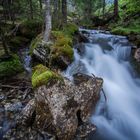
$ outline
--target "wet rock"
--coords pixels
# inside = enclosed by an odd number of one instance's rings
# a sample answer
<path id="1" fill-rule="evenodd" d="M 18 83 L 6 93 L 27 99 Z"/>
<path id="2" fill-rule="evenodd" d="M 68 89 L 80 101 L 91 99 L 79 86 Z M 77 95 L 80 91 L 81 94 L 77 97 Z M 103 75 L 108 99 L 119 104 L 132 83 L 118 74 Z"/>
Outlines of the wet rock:
<path id="1" fill-rule="evenodd" d="M 0 96 L 0 101 L 4 100 L 5 96 L 3 94 L 1 95 Z"/>
<path id="2" fill-rule="evenodd" d="M 78 52 L 81 56 L 85 54 L 85 44 L 84 43 L 80 43 L 76 45 L 75 44 L 74 48 L 77 49 Z"/>
<path id="3" fill-rule="evenodd" d="M 55 136 L 60 140 L 73 140 L 77 133 L 79 137 L 86 137 L 90 132 L 95 131 L 96 127 L 95 126 L 90 124 L 89 119 L 92 113 L 99 98 L 99 94 L 102 87 L 103 80 L 101 78 L 93 77 L 83 74 L 79 73 L 74 75 L 74 83 L 67 79 L 64 79 L 64 81 L 58 81 L 53 84 L 51 83 L 52 84 L 43 85 L 35 89 L 35 98 L 34 102 L 31 101 L 23 110 L 21 118 L 24 118 L 25 115 L 27 119 L 31 119 L 33 115 L 32 115 L 34 111 L 35 113 L 35 118 L 33 123 L 38 129 L 40 131 L 44 130 L 51 134 Z M 24 119 L 22 119 L 23 123 Z"/>
<path id="4" fill-rule="evenodd" d="M 11 104 L 13 103 L 7 103 L 4 105 L 5 111 L 16 111 L 14 112 L 21 110 L 22 108 L 22 103 L 21 102 L 17 102 L 15 103 Z"/>
<path id="5" fill-rule="evenodd" d="M 136 49 L 134 56 L 134 57 L 138 63 L 139 61 L 140 63 L 140 48 Z"/>
<path id="6" fill-rule="evenodd" d="M 88 43 L 89 41 L 89 39 L 83 34 L 79 32 L 78 37 L 78 43 L 84 42 L 82 43 Z"/>

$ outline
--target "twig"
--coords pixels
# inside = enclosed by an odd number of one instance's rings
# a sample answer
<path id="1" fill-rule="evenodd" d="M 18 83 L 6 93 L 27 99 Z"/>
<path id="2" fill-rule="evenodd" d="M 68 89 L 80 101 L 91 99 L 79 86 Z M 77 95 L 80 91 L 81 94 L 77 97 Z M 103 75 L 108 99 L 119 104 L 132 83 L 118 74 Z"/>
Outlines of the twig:
<path id="1" fill-rule="evenodd" d="M 26 87 L 28 86 L 24 87 L 17 86 L 7 85 L 0 85 L 0 87 L 7 88 L 20 89 L 21 89 L 25 88 L 23 89 L 27 88 L 32 89 L 32 87 Z"/>
<path id="2" fill-rule="evenodd" d="M 104 96 L 105 100 L 106 101 L 107 101 L 107 97 L 106 96 L 103 88 L 102 87 L 102 92 Z"/>
<path id="3" fill-rule="evenodd" d="M 20 24 L 17 24 L 13 30 L 6 34 L 8 36 L 12 35 L 13 33 L 15 35 L 19 27 L 19 25 L 22 23 L 18 23 Z"/>

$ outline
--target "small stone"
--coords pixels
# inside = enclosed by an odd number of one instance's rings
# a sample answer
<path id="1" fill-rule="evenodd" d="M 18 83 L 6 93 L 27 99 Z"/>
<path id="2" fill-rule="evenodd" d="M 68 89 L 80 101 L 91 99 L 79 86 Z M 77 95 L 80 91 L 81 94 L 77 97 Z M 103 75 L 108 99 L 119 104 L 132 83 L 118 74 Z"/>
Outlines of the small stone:
<path id="1" fill-rule="evenodd" d="M 0 101 L 4 99 L 6 97 L 4 95 L 0 95 Z"/>
<path id="2" fill-rule="evenodd" d="M 8 111 L 20 111 L 22 108 L 22 103 L 20 102 L 18 102 L 13 104 L 9 103 L 6 103 L 4 106 L 5 110 Z"/>

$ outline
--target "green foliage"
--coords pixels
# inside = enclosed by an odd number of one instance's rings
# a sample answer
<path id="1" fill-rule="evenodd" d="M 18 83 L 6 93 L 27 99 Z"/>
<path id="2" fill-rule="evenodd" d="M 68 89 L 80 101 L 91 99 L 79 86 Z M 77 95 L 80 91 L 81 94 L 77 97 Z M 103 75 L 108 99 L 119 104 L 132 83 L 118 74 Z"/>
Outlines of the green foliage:
<path id="1" fill-rule="evenodd" d="M 10 44 L 10 49 L 12 45 L 12 50 L 15 50 L 19 48 L 19 47 L 24 45 L 29 42 L 29 39 L 26 38 L 21 36 L 16 36 L 12 37 L 10 40 L 9 38 L 8 44 Z"/>
<path id="2" fill-rule="evenodd" d="M 31 39 L 35 37 L 38 33 L 40 33 L 42 29 L 43 21 L 41 20 L 26 20 L 22 22 L 19 27 L 19 33 L 20 35 Z"/>
<path id="3" fill-rule="evenodd" d="M 12 76 L 18 73 L 19 71 L 20 73 L 23 69 L 21 62 L 19 60 L 18 56 L 14 55 L 13 57 L 5 61 L 0 62 L 0 79 L 6 77 Z"/>
<path id="4" fill-rule="evenodd" d="M 63 29 L 63 31 L 66 35 L 71 36 L 73 36 L 77 31 L 78 33 L 78 26 L 76 24 L 72 23 L 68 23 Z"/>
<path id="5" fill-rule="evenodd" d="M 121 0 L 119 2 L 119 17 L 120 17 L 117 22 L 113 23 L 110 23 L 109 26 L 112 32 L 112 33 L 124 35 L 135 34 L 140 34 L 140 19 L 139 15 L 140 11 L 140 7 L 138 6 L 140 3 L 140 1 L 138 0 L 133 0 L 135 1 L 129 0 L 125 0 L 127 1 Z M 113 13 L 113 8 L 112 11 Z"/>
<path id="6" fill-rule="evenodd" d="M 13 8 L 19 12 L 20 14 L 19 18 L 20 20 L 25 19 L 30 19 L 30 5 L 28 0 L 16 0 L 14 3 Z M 33 15 L 33 17 L 36 21 L 37 20 L 43 19 L 43 14 L 41 12 L 43 11 L 40 11 L 40 7 L 39 2 L 38 0 L 32 0 Z"/>
<path id="7" fill-rule="evenodd" d="M 58 74 L 52 71 L 46 67 L 41 64 L 39 65 L 37 65 L 33 70 L 32 81 L 32 85 L 35 89 L 36 88 L 43 85 L 47 85 L 50 81 L 53 82 L 51 81 L 55 82 L 53 81 L 59 81 L 57 80 L 63 81 L 63 78 Z"/>
<path id="8" fill-rule="evenodd" d="M 125 28 L 126 27 L 121 27 L 119 26 L 115 28 L 112 30 L 112 33 L 117 34 L 124 35 L 128 35 L 132 33 L 133 34 L 140 34 L 140 27 L 134 27 L 136 26 Z"/>

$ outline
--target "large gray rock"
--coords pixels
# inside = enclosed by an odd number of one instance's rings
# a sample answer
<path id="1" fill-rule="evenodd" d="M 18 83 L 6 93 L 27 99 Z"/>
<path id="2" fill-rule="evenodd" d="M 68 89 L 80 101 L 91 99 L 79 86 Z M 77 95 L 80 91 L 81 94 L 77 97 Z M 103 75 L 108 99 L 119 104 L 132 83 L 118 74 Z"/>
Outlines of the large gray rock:
<path id="1" fill-rule="evenodd" d="M 46 131 L 51 134 L 56 136 L 57 139 L 62 140 L 72 140 L 78 138 L 86 137 L 90 132 L 95 131 L 96 127 L 94 125 L 90 124 L 89 119 L 91 115 L 95 108 L 95 106 L 99 98 L 101 87 L 102 89 L 103 80 L 100 78 L 93 77 L 79 73 L 79 74 L 74 75 L 74 79 L 73 82 L 65 78 L 63 82 L 59 81 L 53 84 L 51 83 L 47 85 L 44 85 L 40 87 L 35 90 L 35 99 L 30 102 L 29 103 L 24 109 L 22 113 L 22 122 L 28 122 L 28 125 L 34 111 L 35 113 L 35 118 L 33 124 L 41 131 Z"/>

